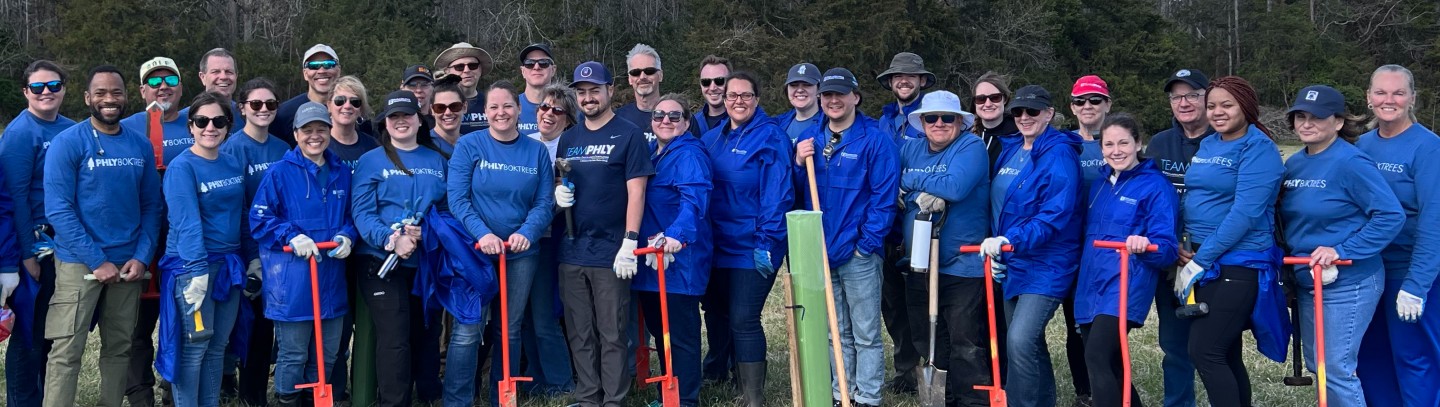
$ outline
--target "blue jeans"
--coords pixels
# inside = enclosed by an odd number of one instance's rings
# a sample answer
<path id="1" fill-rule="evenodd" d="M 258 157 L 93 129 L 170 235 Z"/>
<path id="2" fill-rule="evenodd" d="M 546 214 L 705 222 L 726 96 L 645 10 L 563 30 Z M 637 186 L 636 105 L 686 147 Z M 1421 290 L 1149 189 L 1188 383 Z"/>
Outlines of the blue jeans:
<path id="1" fill-rule="evenodd" d="M 852 400 L 862 403 L 877 405 L 881 404 L 881 392 L 886 372 L 881 316 L 881 290 L 883 257 L 880 252 L 866 255 L 855 255 L 832 273 L 832 282 L 845 369 Z M 839 382 L 834 377 L 836 371 L 832 355 L 832 394 L 839 400 Z"/>
<path id="2" fill-rule="evenodd" d="M 484 323 L 462 324 L 456 322 L 451 328 L 449 345 L 446 356 L 445 373 L 443 380 L 444 387 L 443 398 L 443 406 L 448 407 L 469 407 L 473 405 L 476 389 L 475 373 L 477 368 L 479 344 L 484 334 Z"/>
<path id="3" fill-rule="evenodd" d="M 1399 394 L 1406 406 L 1431 406 L 1440 405 L 1440 392 L 1435 391 L 1435 384 L 1440 382 L 1440 348 L 1440 287 L 1431 288 L 1424 299 L 1424 311 L 1416 322 L 1407 322 L 1399 319 L 1396 309 L 1396 299 L 1403 281 L 1399 280 L 1386 281 L 1385 291 L 1378 308 L 1384 316 L 1390 346 L 1394 356 L 1390 365 L 1399 388 Z"/>
<path id="4" fill-rule="evenodd" d="M 29 323 L 32 334 L 28 341 L 10 340 L 5 355 L 5 372 L 7 405 L 13 407 L 39 407 L 42 401 L 47 355 L 50 349 L 50 341 L 44 338 L 45 323 L 49 302 L 55 290 L 55 261 L 40 261 L 40 279 L 36 280 L 28 275 L 22 267 L 20 271 L 20 286 L 12 295 L 12 300 L 17 304 L 22 301 L 33 304 L 32 317 L 23 320 L 17 315 L 15 329 L 23 328 L 20 324 Z M 17 305 L 12 311 L 22 312 L 25 307 Z M 22 342 L 28 342 L 30 346 L 20 346 Z M 29 295 L 32 289 L 36 291 L 34 296 Z"/>
<path id="5" fill-rule="evenodd" d="M 315 352 L 314 321 L 298 321 L 292 322 L 274 321 L 277 350 L 274 379 L 276 396 L 297 394 L 301 391 L 294 387 L 298 385 L 318 382 L 318 377 Z M 321 320 L 323 330 L 324 360 L 328 375 L 333 368 L 339 346 L 343 317 Z"/>
<path id="6" fill-rule="evenodd" d="M 1056 386 L 1051 356 L 1047 348 L 1045 330 L 1063 299 L 1033 294 L 1022 294 L 1005 302 L 1008 325 L 1007 345 L 1009 369 L 1004 386 L 1009 399 L 1009 405 L 1016 407 L 1047 407 L 1056 405 Z"/>
<path id="7" fill-rule="evenodd" d="M 1163 354 L 1162 364 L 1163 380 L 1163 407 L 1196 407 L 1195 376 L 1195 369 L 1188 352 L 1188 338 L 1190 334 L 1190 321 L 1176 316 L 1175 312 L 1182 304 L 1175 297 L 1172 289 L 1173 279 L 1162 279 L 1156 287 L 1155 302 L 1158 321 L 1158 341 Z"/>
<path id="8" fill-rule="evenodd" d="M 698 400 L 701 384 L 701 336 L 700 332 L 701 320 L 699 309 L 700 296 L 667 293 L 671 354 L 674 359 L 675 375 L 679 383 L 678 387 L 681 406 L 695 406 L 699 404 Z M 635 291 L 641 306 L 648 333 L 652 337 L 663 338 L 659 296 L 658 292 Z M 657 359 L 663 370 L 664 356 L 662 344 L 657 344 L 661 357 Z M 657 392 L 661 390 L 658 384 Z"/>
<path id="9" fill-rule="evenodd" d="M 1339 278 L 1331 284 L 1323 287 L 1323 306 L 1325 322 L 1326 368 L 1326 384 L 1329 404 L 1337 407 L 1366 406 L 1365 398 L 1360 379 L 1356 374 L 1360 342 L 1373 316 L 1383 290 L 1383 270 L 1378 270 L 1362 275 L 1347 275 L 1342 268 Z M 1309 278 L 1298 276 L 1302 290 L 1297 295 L 1301 315 L 1300 326 L 1304 347 L 1306 365 L 1311 372 L 1316 371 L 1314 297 Z"/>
<path id="10" fill-rule="evenodd" d="M 766 362 L 767 344 L 761 317 L 764 306 L 775 281 L 774 275 L 768 278 L 764 277 L 755 269 L 717 269 L 725 275 L 712 275 L 712 279 L 719 278 L 726 278 L 730 279 L 729 302 L 729 328 L 733 342 L 734 356 L 737 363 Z"/>
<path id="11" fill-rule="evenodd" d="M 522 340 L 522 330 L 525 324 L 525 315 L 534 283 L 538 274 L 539 256 L 533 255 L 518 259 L 507 259 L 507 289 L 511 372 L 512 376 L 521 376 L 521 357 L 526 347 Z M 502 348 L 498 343 L 492 347 L 490 382 L 497 383 L 503 378 Z M 500 306 L 498 293 L 491 304 L 495 307 Z M 491 392 L 491 402 L 497 401 L 499 392 Z M 498 311 L 496 320 L 490 322 L 498 328 L 500 324 Z M 499 263 L 495 259 L 497 267 Z"/>
<path id="12" fill-rule="evenodd" d="M 746 272 L 753 272 L 755 270 L 714 268 L 701 301 L 703 323 L 707 328 L 705 335 L 708 348 L 702 361 L 702 374 L 705 380 L 716 381 L 730 381 L 736 357 L 735 353 L 733 333 L 736 325 L 735 319 L 742 318 L 732 315 L 734 308 L 732 303 L 739 293 L 731 287 L 734 279 L 731 274 Z M 731 329 L 721 329 L 727 326 Z"/>
<path id="13" fill-rule="evenodd" d="M 179 356 L 172 388 L 175 406 L 179 407 L 200 406 L 219 406 L 220 387 L 225 355 L 231 333 L 235 325 L 241 301 L 245 299 L 239 288 L 232 288 L 225 301 L 217 301 L 212 297 L 208 297 L 203 301 L 211 303 L 201 309 L 211 309 L 213 325 L 207 328 L 214 329 L 213 337 L 205 341 L 184 343 Z M 181 313 L 181 318 L 188 318 L 189 314 Z"/>
<path id="14" fill-rule="evenodd" d="M 559 241 L 554 238 L 544 238 L 540 240 L 539 264 L 531 288 L 527 312 L 528 322 L 522 329 L 524 341 L 536 345 L 525 347 L 524 354 L 527 361 L 526 376 L 532 377 L 535 381 L 521 384 L 531 392 L 549 395 L 568 393 L 574 386 L 569 351 L 560 322 L 560 305 L 557 283 L 558 266 L 557 255 Z"/>

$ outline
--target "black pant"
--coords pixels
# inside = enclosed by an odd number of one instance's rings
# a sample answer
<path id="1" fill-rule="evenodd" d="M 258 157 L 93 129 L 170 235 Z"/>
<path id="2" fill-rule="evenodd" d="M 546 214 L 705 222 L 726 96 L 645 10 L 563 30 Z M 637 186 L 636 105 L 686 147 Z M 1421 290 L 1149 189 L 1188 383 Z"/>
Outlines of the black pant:
<path id="1" fill-rule="evenodd" d="M 706 290 L 701 299 L 702 314 L 708 350 L 702 361 L 702 376 L 704 380 L 727 381 L 731 379 L 730 374 L 734 367 L 734 346 L 730 320 L 731 277 L 718 272 L 724 268 L 714 268 Z"/>
<path id="2" fill-rule="evenodd" d="M 1209 314 L 1193 320 L 1189 340 L 1189 353 L 1207 391 L 1212 407 L 1245 407 L 1251 405 L 1251 386 L 1242 356 L 1242 333 L 1247 329 L 1258 291 L 1257 270 L 1238 266 L 1222 266 L 1220 277 L 1194 289 L 1197 302 L 1208 303 Z"/>
<path id="3" fill-rule="evenodd" d="M 991 367 L 989 362 L 988 323 L 986 317 L 985 282 L 984 278 L 966 278 L 941 274 L 939 284 L 939 318 L 936 329 L 936 367 L 948 371 L 946 385 L 946 405 L 988 406 L 988 392 L 974 389 L 975 385 L 991 385 Z M 928 314 L 928 275 L 911 272 L 905 279 L 906 291 L 903 296 L 908 309 L 910 330 L 914 335 L 913 347 L 928 355 L 930 325 Z"/>
<path id="4" fill-rule="evenodd" d="M 1121 356 L 1118 329 L 1118 318 L 1110 315 L 1096 315 L 1090 324 L 1083 326 L 1085 350 L 1084 355 L 1089 375 L 1094 406 L 1120 406 L 1123 402 L 1122 394 L 1124 366 Z M 1133 385 L 1130 390 L 1132 405 L 1136 407 L 1144 407 Z M 1133 323 L 1128 323 L 1127 332 L 1137 326 Z"/>
<path id="5" fill-rule="evenodd" d="M 438 399 L 439 390 L 438 377 L 434 372 L 416 372 L 414 361 L 427 359 L 438 360 L 438 324 L 426 324 L 426 319 L 417 299 L 410 294 L 416 268 L 397 266 L 385 278 L 380 278 L 377 274 L 383 260 L 371 258 L 371 263 L 359 277 L 358 295 L 366 302 L 375 331 L 375 357 L 377 384 L 377 406 L 408 406 L 412 404 L 412 385 L 423 391 L 421 397 L 429 396 L 431 400 Z"/>
<path id="6" fill-rule="evenodd" d="M 921 352 L 916 346 L 917 334 L 924 334 L 928 337 L 928 326 L 923 330 L 913 332 L 909 320 L 918 316 L 909 314 L 907 304 L 907 277 L 910 273 L 908 261 L 896 264 L 902 257 L 903 246 L 895 245 L 888 245 L 891 249 L 885 260 L 882 272 L 882 293 L 881 314 L 883 324 L 894 345 L 893 361 L 897 381 L 903 380 L 914 381 L 913 372 L 920 362 Z M 923 306 L 918 318 L 927 318 Z M 926 343 L 927 339 L 920 339 L 918 343 Z"/>
<path id="7" fill-rule="evenodd" d="M 274 328 L 273 321 L 264 316 L 265 300 L 263 294 L 250 301 L 255 317 L 253 321 L 251 334 L 249 340 L 246 358 L 240 361 L 239 374 L 237 378 L 237 391 L 239 399 L 249 406 L 268 406 L 268 395 L 270 388 L 270 376 L 274 353 Z"/>
<path id="8" fill-rule="evenodd" d="M 1069 294 L 1062 303 L 1062 308 L 1066 326 L 1066 354 L 1071 374 L 1073 388 L 1078 396 L 1089 396 L 1091 392 L 1091 383 L 1086 364 L 1087 360 L 1085 356 L 1086 350 L 1084 339 L 1080 333 L 1074 314 L 1075 285 L 1072 284 Z"/>

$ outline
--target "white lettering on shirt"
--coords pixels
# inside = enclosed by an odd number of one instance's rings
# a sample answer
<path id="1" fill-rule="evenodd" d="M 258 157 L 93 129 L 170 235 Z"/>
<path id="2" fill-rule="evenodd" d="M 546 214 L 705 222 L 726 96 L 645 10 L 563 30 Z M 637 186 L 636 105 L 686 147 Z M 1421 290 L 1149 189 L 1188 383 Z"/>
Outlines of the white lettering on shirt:
<path id="1" fill-rule="evenodd" d="M 199 186 L 199 192 L 203 194 L 216 189 L 230 186 L 241 185 L 243 181 L 241 176 L 238 176 L 230 178 L 200 183 Z"/>
<path id="2" fill-rule="evenodd" d="M 1316 188 L 1323 189 L 1327 187 L 1327 180 L 1320 179 L 1318 180 L 1296 179 L 1289 179 L 1284 181 L 1284 186 L 1287 188 Z"/>
<path id="3" fill-rule="evenodd" d="M 1219 165 L 1227 167 L 1233 167 L 1235 164 L 1234 160 L 1224 157 L 1215 157 L 1203 158 L 1198 156 L 1192 158 L 1191 164 L 1206 164 Z"/>
<path id="4" fill-rule="evenodd" d="M 87 168 L 92 171 L 99 167 L 143 167 L 145 163 L 143 158 L 92 158 L 87 161 Z"/>
<path id="5" fill-rule="evenodd" d="M 997 175 L 1019 175 L 1020 171 L 1019 169 L 1010 167 L 1004 167 L 999 170 Z"/>
<path id="6" fill-rule="evenodd" d="M 488 160 L 482 160 L 476 164 L 476 168 L 494 171 L 516 172 L 532 175 L 538 174 L 538 169 L 535 167 L 529 167 L 517 165 L 493 162 L 489 162 Z"/>
<path id="7" fill-rule="evenodd" d="M 1379 170 L 1388 172 L 1404 174 L 1405 172 L 1405 165 L 1398 163 L 1377 163 L 1376 165 Z"/>

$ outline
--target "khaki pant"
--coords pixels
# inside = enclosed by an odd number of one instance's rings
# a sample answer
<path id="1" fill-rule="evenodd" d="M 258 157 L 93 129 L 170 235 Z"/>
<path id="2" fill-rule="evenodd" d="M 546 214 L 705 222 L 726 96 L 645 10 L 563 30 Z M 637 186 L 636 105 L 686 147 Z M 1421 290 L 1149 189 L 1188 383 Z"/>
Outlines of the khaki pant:
<path id="1" fill-rule="evenodd" d="M 70 407 L 76 405 L 77 382 L 91 322 L 98 307 L 105 312 L 98 324 L 102 342 L 99 360 L 100 380 L 100 393 L 99 406 L 121 406 L 124 394 L 131 339 L 136 323 L 142 281 L 105 284 L 83 278 L 91 271 L 83 264 L 57 261 L 55 293 L 50 302 L 50 310 L 46 320 L 45 338 L 53 341 L 46 368 L 44 407 Z"/>

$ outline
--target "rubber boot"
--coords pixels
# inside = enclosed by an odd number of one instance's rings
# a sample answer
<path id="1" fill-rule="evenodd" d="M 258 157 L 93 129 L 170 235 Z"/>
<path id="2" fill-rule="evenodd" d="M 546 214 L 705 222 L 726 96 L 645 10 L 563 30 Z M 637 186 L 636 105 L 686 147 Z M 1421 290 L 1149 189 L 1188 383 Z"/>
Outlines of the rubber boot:
<path id="1" fill-rule="evenodd" d="M 765 397 L 764 397 L 767 366 L 765 362 L 738 363 L 738 371 L 739 381 L 743 403 L 742 406 L 755 407 L 760 407 L 764 405 Z"/>

